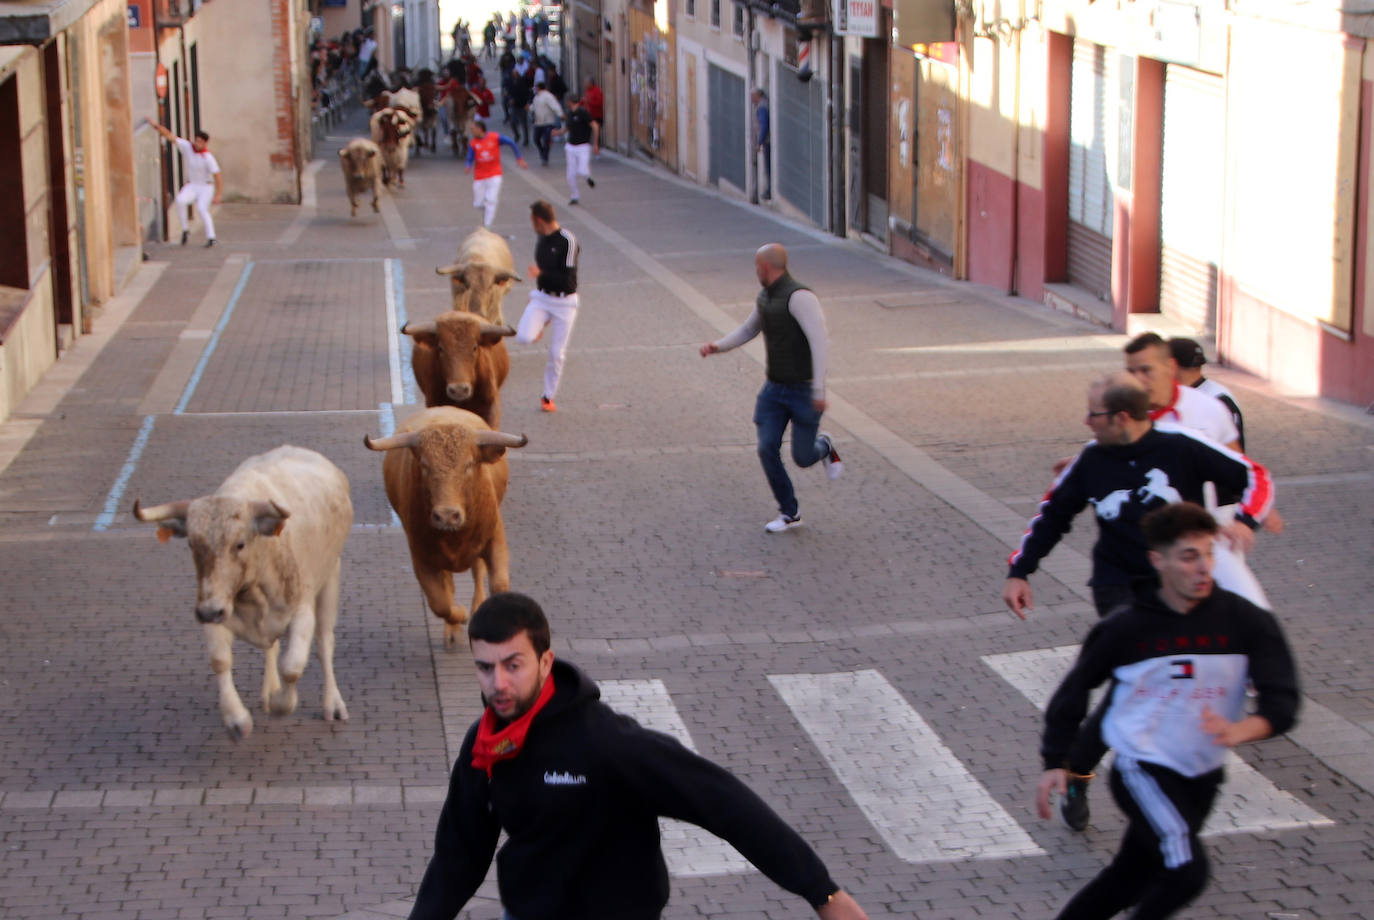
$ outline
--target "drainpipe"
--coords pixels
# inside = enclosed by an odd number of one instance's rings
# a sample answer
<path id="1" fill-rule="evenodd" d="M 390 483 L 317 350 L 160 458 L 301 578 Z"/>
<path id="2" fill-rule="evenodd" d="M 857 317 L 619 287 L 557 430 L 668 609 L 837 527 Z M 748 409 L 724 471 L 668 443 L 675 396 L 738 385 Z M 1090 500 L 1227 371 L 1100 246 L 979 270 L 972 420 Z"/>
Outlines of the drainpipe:
<path id="1" fill-rule="evenodd" d="M 1014 106 L 1013 167 L 1012 171 L 1013 185 L 1011 203 L 1011 260 L 1008 295 L 1016 295 L 1019 289 L 1019 225 L 1020 165 L 1019 154 L 1021 131 L 1022 47 L 1022 33 L 1025 22 L 1025 1 L 1020 0 L 1018 7 L 1018 23 L 1013 30 L 1012 39 L 1014 43 Z"/>
<path id="2" fill-rule="evenodd" d="M 748 64 L 746 87 L 747 106 L 753 106 L 752 96 L 756 88 L 756 62 L 757 56 L 755 22 L 754 12 L 751 6 L 746 6 L 746 41 Z M 749 168 L 747 175 L 747 183 L 749 187 L 749 199 L 752 204 L 759 204 L 758 156 L 755 150 L 757 122 L 754 112 L 750 109 L 748 113 L 749 134 L 748 134 Z M 770 134 L 771 130 L 772 109 L 770 107 Z"/>
<path id="3" fill-rule="evenodd" d="M 830 202 L 832 235 L 847 237 L 845 191 L 846 171 L 844 161 L 843 127 L 845 98 L 842 78 L 843 72 L 843 39 L 832 31 L 830 35 L 829 52 L 829 103 L 831 186 Z"/>
<path id="4" fill-rule="evenodd" d="M 166 216 L 170 192 L 167 180 L 166 143 L 159 135 L 157 143 L 158 151 L 158 167 L 160 191 L 158 217 L 159 231 L 162 243 L 168 241 L 168 223 Z M 161 32 L 158 17 L 158 1 L 148 3 L 154 39 L 155 65 L 155 74 L 161 65 L 160 52 L 160 40 Z M 165 104 L 169 104 L 171 88 L 168 87 L 168 101 L 157 100 L 157 117 L 161 125 L 162 108 Z"/>

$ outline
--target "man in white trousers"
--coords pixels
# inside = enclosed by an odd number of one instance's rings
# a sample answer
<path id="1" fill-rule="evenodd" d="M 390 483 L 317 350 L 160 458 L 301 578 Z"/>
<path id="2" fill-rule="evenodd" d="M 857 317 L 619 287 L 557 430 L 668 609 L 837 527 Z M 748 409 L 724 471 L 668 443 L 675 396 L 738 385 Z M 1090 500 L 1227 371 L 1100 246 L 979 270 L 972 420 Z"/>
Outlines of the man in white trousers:
<path id="1" fill-rule="evenodd" d="M 181 231 L 181 245 L 187 245 L 189 235 L 185 215 L 185 207 L 193 202 L 205 228 L 207 249 L 216 243 L 216 234 L 209 206 L 222 202 L 222 179 L 219 165 L 208 149 L 209 135 L 203 131 L 197 131 L 193 141 L 188 141 L 146 117 L 146 122 L 168 141 L 176 146 L 184 158 L 186 182 L 176 195 L 174 208 Z"/>
<path id="2" fill-rule="evenodd" d="M 517 327 L 516 341 L 528 344 L 539 340 L 546 326 L 552 327 L 540 405 L 543 412 L 557 412 L 555 400 L 562 374 L 566 349 L 575 320 L 579 303 L 577 293 L 577 272 L 580 247 L 574 235 L 559 225 L 554 207 L 546 201 L 538 200 L 530 205 L 532 226 L 539 238 L 535 250 L 535 263 L 529 266 L 528 275 L 537 284 Z"/>
<path id="3" fill-rule="evenodd" d="M 599 126 L 593 118 L 581 98 L 574 97 L 569 100 L 569 108 L 565 127 L 555 129 L 554 134 L 567 134 L 567 141 L 565 145 L 566 178 L 570 192 L 570 204 L 575 205 L 579 203 L 578 177 L 585 176 L 589 188 L 595 188 L 596 183 L 590 174 L 590 161 L 593 153 L 599 153 Z"/>
<path id="4" fill-rule="evenodd" d="M 485 120 L 479 117 L 473 119 L 472 132 L 467 154 L 466 171 L 473 174 L 474 207 L 484 212 L 484 226 L 489 228 L 494 220 L 498 204 L 502 177 L 500 145 L 505 144 L 514 150 L 518 167 L 527 168 L 527 164 L 514 140 L 487 129 Z"/>

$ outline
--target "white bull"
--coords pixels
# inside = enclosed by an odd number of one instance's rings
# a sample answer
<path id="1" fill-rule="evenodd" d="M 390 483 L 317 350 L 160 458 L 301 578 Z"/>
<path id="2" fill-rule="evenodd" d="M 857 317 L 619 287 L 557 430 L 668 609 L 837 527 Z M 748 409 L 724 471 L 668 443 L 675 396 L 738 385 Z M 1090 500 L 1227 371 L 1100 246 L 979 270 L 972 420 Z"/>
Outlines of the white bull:
<path id="1" fill-rule="evenodd" d="M 211 496 L 143 508 L 137 500 L 132 511 L 140 521 L 157 522 L 160 541 L 174 536 L 188 538 L 197 573 L 196 617 L 204 626 L 212 669 L 217 677 L 220 711 L 226 728 L 236 740 L 252 733 L 253 719 L 236 690 L 232 674 L 232 644 L 236 636 L 267 652 L 260 700 L 265 710 L 283 716 L 297 708 L 297 684 L 307 665 L 312 639 L 316 641 L 324 687 L 323 704 L 325 720 L 348 720 L 348 712 L 335 680 L 333 667 L 334 631 L 338 608 L 341 553 L 353 519 L 349 482 L 341 470 L 317 452 L 287 445 L 245 460 Z M 287 646 L 279 661 L 279 643 L 284 637 Z"/>
<path id="2" fill-rule="evenodd" d="M 484 228 L 478 228 L 464 238 L 460 245 L 454 262 L 448 266 L 436 268 L 436 273 L 450 277 L 452 311 L 476 313 L 492 325 L 505 326 L 502 307 L 502 301 L 514 282 L 522 280 L 515 273 L 513 259 L 508 243 L 503 237 Z"/>

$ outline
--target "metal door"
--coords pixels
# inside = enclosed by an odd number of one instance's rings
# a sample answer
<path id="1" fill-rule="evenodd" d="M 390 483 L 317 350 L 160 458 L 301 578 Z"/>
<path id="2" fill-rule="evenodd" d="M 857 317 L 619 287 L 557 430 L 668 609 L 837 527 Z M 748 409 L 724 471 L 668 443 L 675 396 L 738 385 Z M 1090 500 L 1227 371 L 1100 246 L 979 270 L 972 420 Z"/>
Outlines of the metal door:
<path id="1" fill-rule="evenodd" d="M 710 146 L 710 161 L 709 178 L 711 183 L 718 184 L 721 179 L 728 181 L 741 191 L 746 191 L 746 161 L 748 116 L 744 78 L 713 64 L 709 64 Z"/>
<path id="2" fill-rule="evenodd" d="M 1179 319 L 1192 328 L 1207 331 L 1215 330 L 1219 262 L 1221 255 L 1224 214 L 1225 89 L 1222 77 L 1169 63 L 1165 73 L 1163 161 L 1161 203 L 1160 311 Z"/>
<path id="3" fill-rule="evenodd" d="M 825 172 L 825 150 L 826 128 L 822 80 L 815 79 L 804 83 L 798 79 L 796 69 L 780 62 L 776 67 L 775 87 L 777 98 L 774 116 L 774 148 L 777 153 L 775 178 L 778 193 L 819 226 L 825 226 L 827 207 Z"/>
<path id="4" fill-rule="evenodd" d="M 1112 240 L 1115 202 L 1110 152 L 1116 124 L 1114 99 L 1116 52 L 1090 42 L 1075 38 L 1073 46 L 1070 123 L 1068 268 L 1070 281 L 1092 292 L 1101 299 L 1110 301 Z"/>

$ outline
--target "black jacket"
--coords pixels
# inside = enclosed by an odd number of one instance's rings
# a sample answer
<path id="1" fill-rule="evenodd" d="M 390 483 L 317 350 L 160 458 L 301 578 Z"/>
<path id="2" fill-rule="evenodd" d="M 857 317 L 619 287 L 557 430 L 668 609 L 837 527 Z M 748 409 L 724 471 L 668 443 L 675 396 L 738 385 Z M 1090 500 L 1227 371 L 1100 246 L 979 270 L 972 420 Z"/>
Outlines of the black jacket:
<path id="1" fill-rule="evenodd" d="M 1221 491 L 1240 496 L 1237 518 L 1255 529 L 1272 506 L 1273 486 L 1263 466 L 1191 432 L 1152 428 L 1136 441 L 1125 445 L 1088 444 L 1051 486 L 1016 550 L 1009 557 L 1009 577 L 1026 578 L 1071 527 L 1075 515 L 1092 503 L 1100 532 L 1092 552 L 1094 585 L 1123 584 L 1154 577 L 1139 520 L 1148 512 L 1171 501 L 1203 502 L 1203 483 L 1213 481 Z"/>
<path id="2" fill-rule="evenodd" d="M 570 663 L 554 661 L 555 694 L 534 718 L 521 753 L 494 765 L 491 778 L 471 764 L 476 723 L 465 738 L 438 825 L 435 850 L 410 915 L 413 920 L 452 920 L 484 880 L 501 829 L 510 837 L 497 856 L 499 890 L 504 907 L 519 920 L 654 920 L 669 900 L 669 878 L 659 842 L 659 816 L 689 821 L 726 840 L 773 881 L 817 907 L 838 889 L 811 848 L 755 794 L 731 774 L 685 748 L 672 737 L 646 729 L 600 702 L 597 686 Z"/>
<path id="3" fill-rule="evenodd" d="M 1175 612 L 1153 594 L 1100 620 L 1089 632 L 1076 662 L 1047 705 L 1041 754 L 1047 769 L 1062 767 L 1087 709 L 1090 691 L 1110 678 L 1109 706 L 1102 721 L 1102 739 L 1121 755 L 1170 769 L 1187 776 L 1198 776 L 1221 768 L 1225 751 L 1200 729 L 1204 707 L 1235 721 L 1245 714 L 1247 680 L 1252 681 L 1258 694 L 1256 713 L 1267 719 L 1276 735 L 1287 731 L 1294 723 L 1299 703 L 1298 681 L 1292 653 L 1274 616 L 1228 590 L 1216 590 L 1186 615 Z"/>

